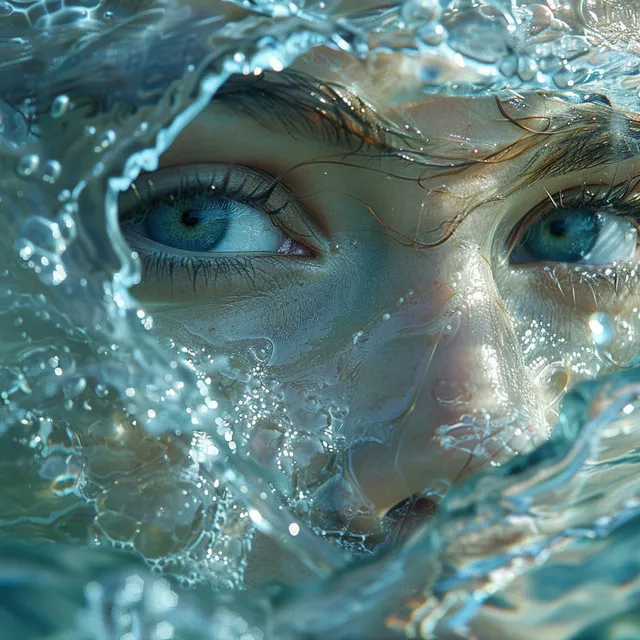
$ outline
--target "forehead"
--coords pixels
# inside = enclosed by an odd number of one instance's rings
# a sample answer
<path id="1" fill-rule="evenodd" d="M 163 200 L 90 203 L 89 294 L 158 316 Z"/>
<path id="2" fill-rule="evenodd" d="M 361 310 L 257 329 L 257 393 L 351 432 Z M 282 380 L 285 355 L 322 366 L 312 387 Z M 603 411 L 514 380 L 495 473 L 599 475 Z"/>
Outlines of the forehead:
<path id="1" fill-rule="evenodd" d="M 520 94 L 506 91 L 499 95 L 447 95 L 440 93 L 430 93 L 425 90 L 424 70 L 437 61 L 433 56 L 398 53 L 390 54 L 373 53 L 363 59 L 341 52 L 321 48 L 310 51 L 294 62 L 292 68 L 322 80 L 343 86 L 389 119 L 418 132 L 420 137 L 443 142 L 446 138 L 449 152 L 455 152 L 456 144 L 462 155 L 467 156 L 469 151 L 474 149 L 490 151 L 503 148 L 522 138 L 525 130 L 509 125 L 510 121 L 503 109 L 505 102 L 515 99 L 520 101 L 519 112 L 508 113 L 514 117 L 549 117 L 566 115 L 572 106 L 560 100 L 550 100 L 535 93 Z M 458 82 L 478 80 L 461 60 L 449 60 L 445 73 Z M 444 60 L 438 59 L 438 64 L 442 65 Z"/>

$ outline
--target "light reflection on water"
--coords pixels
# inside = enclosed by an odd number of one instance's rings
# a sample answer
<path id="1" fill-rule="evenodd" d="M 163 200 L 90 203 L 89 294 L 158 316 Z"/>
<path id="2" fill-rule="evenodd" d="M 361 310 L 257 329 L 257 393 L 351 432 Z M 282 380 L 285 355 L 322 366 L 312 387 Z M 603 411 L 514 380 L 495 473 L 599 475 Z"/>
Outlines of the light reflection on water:
<path id="1" fill-rule="evenodd" d="M 427 57 L 420 76 L 428 90 L 467 93 L 486 91 L 571 90 L 570 101 L 587 92 L 607 93 L 621 106 L 637 111 L 636 45 L 618 27 L 639 21 L 630 3 L 522 4 L 491 2 L 480 5 L 426 1 L 349 12 L 348 18 L 332 19 L 328 7 L 259 2 L 219 5 L 219 18 L 199 19 L 182 3 L 122 2 L 0 2 L 0 195 L 6 232 L 0 239 L 2 358 L 2 527 L 6 538 L 55 541 L 36 550 L 3 543 L 3 637 L 126 638 L 271 638 L 465 637 L 471 624 L 480 638 L 556 638 L 626 637 L 639 598 L 637 536 L 639 498 L 635 469 L 638 376 L 633 357 L 624 372 L 582 386 L 567 398 L 554 436 L 537 450 L 480 475 L 450 493 L 435 519 L 396 549 L 371 556 L 356 537 L 323 535 L 289 485 L 292 470 L 316 453 L 317 434 L 309 424 L 285 428 L 270 472 L 245 450 L 254 445 L 233 422 L 233 412 L 249 421 L 255 400 L 271 419 L 281 404 L 270 401 L 264 341 L 257 340 L 234 354 L 197 350 L 154 335 L 153 316 L 140 309 L 128 291 L 139 277 L 139 266 L 118 231 L 117 198 L 141 172 L 156 170 L 158 158 L 231 74 L 285 68 L 309 48 L 323 45 L 361 57 L 375 51 L 416 51 Z M 263 586 L 241 593 L 254 528 L 275 542 L 309 579 L 302 587 Z M 323 455 L 344 446 L 327 428 Z M 317 415 L 318 401 L 310 398 L 307 413 Z M 141 562 L 113 551 L 128 550 Z M 618 616 L 607 632 L 601 626 Z M 175 585 L 159 574 L 178 577 Z"/>

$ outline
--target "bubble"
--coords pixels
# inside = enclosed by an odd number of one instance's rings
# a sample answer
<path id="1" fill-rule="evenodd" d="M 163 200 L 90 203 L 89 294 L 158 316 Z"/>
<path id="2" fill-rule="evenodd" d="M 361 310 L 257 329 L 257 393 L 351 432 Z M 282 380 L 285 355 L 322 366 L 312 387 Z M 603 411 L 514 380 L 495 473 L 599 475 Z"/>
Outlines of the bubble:
<path id="1" fill-rule="evenodd" d="M 535 78 L 538 71 L 538 66 L 537 62 L 533 59 L 527 56 L 521 56 L 518 61 L 517 68 L 517 73 L 521 80 L 527 82 L 531 81 Z"/>
<path id="2" fill-rule="evenodd" d="M 60 163 L 56 160 L 50 160 L 45 163 L 42 172 L 42 179 L 44 182 L 53 183 L 57 180 L 60 175 L 62 168 Z"/>
<path id="3" fill-rule="evenodd" d="M 71 102 L 69 96 L 62 94 L 54 99 L 51 106 L 50 112 L 52 117 L 57 119 L 63 117 L 68 111 L 70 107 Z"/>
<path id="4" fill-rule="evenodd" d="M 17 171 L 19 175 L 24 176 L 30 176 L 34 174 L 38 169 L 40 165 L 40 157 L 36 154 L 27 154 L 29 155 L 22 156 L 19 161 L 17 167 Z"/>
<path id="5" fill-rule="evenodd" d="M 595 344 L 599 346 L 607 345 L 614 339 L 615 333 L 614 323 L 608 313 L 602 312 L 595 312 L 589 317 L 588 326 Z"/>
<path id="6" fill-rule="evenodd" d="M 117 137 L 117 133 L 113 130 L 109 129 L 104 132 L 100 137 L 97 144 L 94 149 L 95 153 L 99 153 L 106 150 L 115 144 Z M 88 135 L 93 135 L 90 131 Z"/>
<path id="7" fill-rule="evenodd" d="M 454 50 L 472 59 L 487 63 L 496 63 L 508 53 L 507 40 L 508 33 L 505 15 L 486 6 L 478 9 L 473 9 L 460 13 L 454 13 L 450 19 L 444 21 L 444 25 L 448 32 L 448 45 Z"/>

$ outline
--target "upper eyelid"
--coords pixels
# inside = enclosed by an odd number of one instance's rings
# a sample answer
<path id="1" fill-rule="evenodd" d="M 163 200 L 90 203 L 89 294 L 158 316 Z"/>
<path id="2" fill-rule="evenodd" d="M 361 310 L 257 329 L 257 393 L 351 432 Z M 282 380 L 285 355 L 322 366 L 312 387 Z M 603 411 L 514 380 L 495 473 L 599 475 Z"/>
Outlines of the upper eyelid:
<path id="1" fill-rule="evenodd" d="M 268 202 L 270 196 L 279 188 L 288 189 L 280 180 L 257 169 L 235 164 L 212 162 L 210 163 L 177 164 L 163 167 L 157 171 L 143 174 L 139 177 L 121 197 L 127 204 L 146 206 L 156 203 L 176 194 L 189 193 L 199 190 L 205 193 L 213 187 L 220 190 L 221 196 L 242 198 L 252 205 L 262 201 Z M 266 186 L 263 194 L 253 196 L 255 190 L 250 193 L 243 193 L 244 185 L 250 177 L 257 179 L 264 176 Z M 215 175 L 207 180 L 201 180 L 197 170 L 207 170 L 214 173 L 217 168 L 224 168 L 227 175 L 222 177 Z M 237 186 L 236 190 L 227 190 L 232 178 L 238 179 L 232 173 L 245 171 L 249 174 L 242 176 L 243 184 Z M 162 186 L 156 190 L 158 175 L 162 177 L 169 176 L 175 179 L 166 186 Z M 146 191 L 140 183 L 144 179 L 147 183 Z M 263 195 L 268 196 L 264 200 Z"/>
<path id="2" fill-rule="evenodd" d="M 546 197 L 538 202 L 519 218 L 517 223 L 508 234 L 507 247 L 507 255 L 513 249 L 518 240 L 526 230 L 541 220 L 548 214 L 554 211 L 570 210 L 581 207 L 592 209 L 598 208 L 611 207 L 606 213 L 624 216 L 635 212 L 640 218 L 640 193 L 637 194 L 638 202 L 629 201 L 623 197 L 618 197 L 612 200 L 607 200 L 615 191 L 625 187 L 631 187 L 631 193 L 640 183 L 640 176 L 635 176 L 627 180 L 614 185 L 596 185 L 584 184 L 563 190 L 558 190 L 551 194 L 548 191 Z M 620 190 L 618 196 L 629 195 Z"/>
<path id="3" fill-rule="evenodd" d="M 153 195 L 149 186 L 145 197 L 138 190 L 138 195 L 128 191 L 123 194 L 125 206 L 129 204 L 129 208 L 124 210 L 120 209 L 120 224 L 129 228 L 144 221 L 146 214 L 139 208 L 147 208 L 178 192 L 177 197 L 180 197 L 180 191 L 193 194 L 193 190 L 202 189 L 202 193 L 208 193 L 209 185 L 216 181 L 216 187 L 220 196 L 237 200 L 262 211 L 265 215 L 269 215 L 274 223 L 283 233 L 306 245 L 311 244 L 310 248 L 319 253 L 326 253 L 328 249 L 328 241 L 325 230 L 318 219 L 301 204 L 293 190 L 277 178 L 261 170 L 237 164 L 221 163 L 201 163 L 176 165 L 164 167 L 156 172 L 145 174 L 141 177 L 153 183 L 153 177 L 159 175 L 169 175 L 179 167 L 181 174 L 179 184 L 173 183 Z M 255 196 L 242 192 L 249 178 L 254 178 L 258 187 L 258 180 L 262 178 L 265 182 L 265 189 Z M 222 179 L 198 182 L 197 169 L 214 171 L 215 167 L 225 174 Z M 227 191 L 228 184 L 240 181 L 235 191 Z M 132 188 L 136 190 L 140 179 L 132 184 Z"/>

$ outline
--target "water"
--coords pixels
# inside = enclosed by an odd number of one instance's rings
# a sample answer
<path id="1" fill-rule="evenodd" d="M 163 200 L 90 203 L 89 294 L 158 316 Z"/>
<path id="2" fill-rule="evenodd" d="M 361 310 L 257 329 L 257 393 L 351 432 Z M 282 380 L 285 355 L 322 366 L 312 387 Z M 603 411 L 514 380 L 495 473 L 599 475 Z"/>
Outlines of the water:
<path id="1" fill-rule="evenodd" d="M 517 107 L 523 92 L 564 90 L 564 101 L 580 103 L 602 93 L 622 108 L 638 112 L 638 12 L 631 2 L 514 3 L 423 0 L 379 7 L 339 7 L 329 3 L 234 2 L 199 10 L 182 2 L 5 1 L 0 6 L 0 203 L 5 230 L 0 239 L 0 378 L 2 454 L 0 636 L 10 638 L 213 638 L 217 639 L 443 637 L 596 639 L 638 637 L 640 489 L 636 478 L 639 387 L 634 323 L 597 310 L 588 318 L 594 352 L 574 357 L 583 383 L 565 397 L 555 430 L 543 444 L 496 468 L 489 467 L 459 487 L 433 489 L 446 497 L 434 518 L 397 547 L 373 553 L 370 538 L 337 522 L 331 506 L 332 477 L 317 475 L 350 445 L 343 427 L 352 409 L 319 389 L 291 388 L 272 378 L 268 365 L 275 347 L 267 338 L 250 338 L 230 349 L 183 345 L 179 336 L 157 340 L 154 317 L 128 291 L 140 278 L 141 266 L 119 231 L 118 198 L 143 171 L 155 171 L 160 156 L 232 74 L 286 69 L 313 47 L 325 46 L 360 60 L 400 51 L 415 62 L 420 85 L 403 96 L 497 94 Z M 243 591 L 258 531 L 303 577 L 297 585 L 259 583 Z M 340 363 L 349 372 L 399 328 L 413 291 L 353 336 L 353 348 Z M 432 392 L 443 407 L 454 405 L 473 391 L 442 378 Z M 538 374 L 563 390 L 567 383 L 551 363 Z M 554 339 L 533 323 L 534 336 L 522 334 L 522 349 L 537 350 L 533 338 Z M 458 332 L 456 326 L 433 326 L 445 341 Z M 355 518 L 360 508 L 356 498 L 340 515 Z M 41 547 L 19 545 L 16 540 L 51 542 Z M 491 436 L 491 416 L 481 424 Z M 380 423 L 378 437 L 390 427 Z"/>

